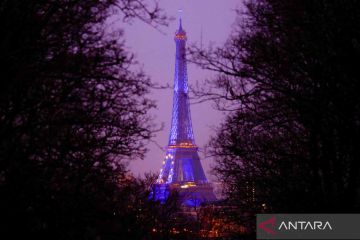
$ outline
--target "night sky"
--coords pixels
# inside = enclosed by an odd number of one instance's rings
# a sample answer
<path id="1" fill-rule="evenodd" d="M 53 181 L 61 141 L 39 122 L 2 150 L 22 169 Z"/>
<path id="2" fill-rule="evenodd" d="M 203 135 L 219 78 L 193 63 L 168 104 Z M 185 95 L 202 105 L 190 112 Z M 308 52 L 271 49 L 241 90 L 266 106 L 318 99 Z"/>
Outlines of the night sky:
<path id="1" fill-rule="evenodd" d="M 172 87 L 173 83 L 175 56 L 175 50 L 174 33 L 178 26 L 178 10 L 182 8 L 183 27 L 187 33 L 188 40 L 186 44 L 200 43 L 202 31 L 202 39 L 203 47 L 209 46 L 209 44 L 220 45 L 226 40 L 230 33 L 232 24 L 235 20 L 235 10 L 239 5 L 240 0 L 228 0 L 224 1 L 216 0 L 197 0 L 193 1 L 187 0 L 159 0 L 161 8 L 169 15 L 177 18 L 166 28 L 161 28 L 161 32 L 141 22 L 133 22 L 131 25 L 124 27 L 126 44 L 131 52 L 135 53 L 137 59 L 146 73 L 151 77 L 152 81 L 164 85 L 168 84 Z M 217 111 L 212 107 L 212 103 L 208 102 L 207 103 L 195 104 L 191 104 L 191 112 L 196 144 L 200 147 L 200 151 L 214 133 L 213 127 L 218 125 L 221 121 L 222 117 L 222 113 Z M 171 121 L 172 102 L 173 92 L 171 88 L 164 90 L 153 90 L 151 97 L 157 101 L 158 108 L 150 112 L 155 118 L 155 122 L 159 125 L 164 124 L 164 128 L 153 140 L 163 147 L 167 146 Z M 136 160 L 130 164 L 130 168 L 136 176 L 145 172 L 158 172 L 162 165 L 165 153 L 154 143 L 150 143 L 148 147 L 149 151 L 144 160 Z M 188 74 L 189 84 L 192 85 L 207 78 L 211 78 L 213 73 L 207 72 L 191 64 L 188 64 Z M 210 158 L 205 159 L 202 153 L 200 152 L 201 161 L 208 178 L 212 179 L 209 172 L 212 162 Z"/>

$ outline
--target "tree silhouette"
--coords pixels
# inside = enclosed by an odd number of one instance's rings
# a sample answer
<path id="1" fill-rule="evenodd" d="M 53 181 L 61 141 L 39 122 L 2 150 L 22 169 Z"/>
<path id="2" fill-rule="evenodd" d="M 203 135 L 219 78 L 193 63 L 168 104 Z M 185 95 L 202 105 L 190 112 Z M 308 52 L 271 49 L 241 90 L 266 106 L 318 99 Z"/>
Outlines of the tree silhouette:
<path id="1" fill-rule="evenodd" d="M 237 24 L 232 34 L 224 46 L 207 50 L 194 46 L 190 49 L 191 61 L 206 69 L 212 70 L 218 73 L 217 77 L 208 81 L 208 88 L 198 88 L 197 93 L 201 100 L 214 100 L 219 109 L 227 112 L 227 117 L 210 143 L 211 153 L 216 159 L 215 171 L 225 184 L 227 194 L 231 202 L 238 205 L 241 212 L 253 213 L 266 212 L 353 212 L 359 210 L 360 198 L 359 191 L 360 187 L 359 144 L 359 91 L 360 91 L 358 66 L 360 33 L 359 29 L 360 7 L 358 1 L 294 1 L 261 0 L 245 2 L 246 11 L 238 12 Z"/>
<path id="2" fill-rule="evenodd" d="M 144 191 L 141 184 L 135 180 L 129 181 L 124 165 L 126 160 L 144 156 L 146 142 L 155 129 L 146 113 L 155 104 L 145 96 L 152 85 L 148 78 L 140 71 L 133 71 L 135 63 L 131 54 L 125 50 L 121 34 L 113 36 L 105 30 L 107 19 L 117 10 L 127 21 L 135 17 L 155 26 L 164 25 L 168 19 L 160 10 L 156 4 L 152 7 L 143 1 L 108 0 L 102 1 L 56 1 L 52 0 L 30 1 L 3 1 L 0 5 L 0 27 L 2 35 L 0 42 L 0 63 L 1 69 L 0 104 L 0 204 L 1 238 L 8 236 L 12 239 L 20 238 L 55 239 L 112 239 L 122 234 L 137 239 L 136 226 L 137 202 L 145 197 L 135 193 Z"/>

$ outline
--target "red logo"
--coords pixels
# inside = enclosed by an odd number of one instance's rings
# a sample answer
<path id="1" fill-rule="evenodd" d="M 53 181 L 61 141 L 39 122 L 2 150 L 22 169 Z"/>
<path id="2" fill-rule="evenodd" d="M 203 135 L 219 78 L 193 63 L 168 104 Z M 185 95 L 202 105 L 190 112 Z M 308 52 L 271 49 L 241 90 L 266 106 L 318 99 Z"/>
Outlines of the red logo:
<path id="1" fill-rule="evenodd" d="M 258 227 L 263 230 L 267 233 L 273 235 L 277 234 L 276 233 L 273 228 L 274 228 L 276 224 L 276 220 L 275 216 L 267 220 L 260 223 L 259 223 Z"/>

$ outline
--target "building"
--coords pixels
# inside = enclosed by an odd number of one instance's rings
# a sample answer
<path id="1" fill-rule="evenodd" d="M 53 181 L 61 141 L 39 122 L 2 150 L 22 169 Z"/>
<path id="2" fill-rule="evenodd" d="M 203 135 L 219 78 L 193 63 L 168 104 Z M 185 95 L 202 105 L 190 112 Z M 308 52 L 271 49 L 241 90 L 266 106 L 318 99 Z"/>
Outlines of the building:
<path id="1" fill-rule="evenodd" d="M 182 27 L 182 23 L 180 18 L 179 27 L 175 34 L 176 52 L 173 105 L 171 127 L 168 145 L 167 144 L 165 158 L 157 180 L 152 189 L 151 197 L 155 199 L 164 202 L 171 191 L 177 191 L 184 206 L 198 206 L 203 202 L 210 202 L 216 200 L 212 186 L 208 181 L 203 170 L 198 153 L 198 148 L 195 143 L 192 125 L 188 93 L 188 81 L 186 57 L 186 45 L 187 37 L 186 33 Z"/>

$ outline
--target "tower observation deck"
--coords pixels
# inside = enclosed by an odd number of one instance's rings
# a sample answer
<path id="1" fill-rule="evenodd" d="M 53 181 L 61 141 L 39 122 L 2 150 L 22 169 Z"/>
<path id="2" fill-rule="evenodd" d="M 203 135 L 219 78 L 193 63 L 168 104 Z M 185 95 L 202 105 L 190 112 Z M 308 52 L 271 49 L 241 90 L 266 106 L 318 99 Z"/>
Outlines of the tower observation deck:
<path id="1" fill-rule="evenodd" d="M 157 200 L 165 201 L 168 196 L 169 192 L 174 190 L 178 191 L 183 204 L 187 206 L 196 206 L 203 202 L 207 202 L 216 200 L 211 184 L 208 181 L 203 170 L 198 153 L 198 148 L 195 143 L 192 125 L 188 92 L 188 81 L 186 57 L 186 46 L 187 36 L 182 26 L 182 21 L 180 17 L 179 27 L 175 34 L 176 53 L 175 64 L 174 89 L 173 100 L 172 119 L 169 140 L 166 150 L 165 158 L 163 164 L 156 182 L 153 186 L 151 197 Z"/>

